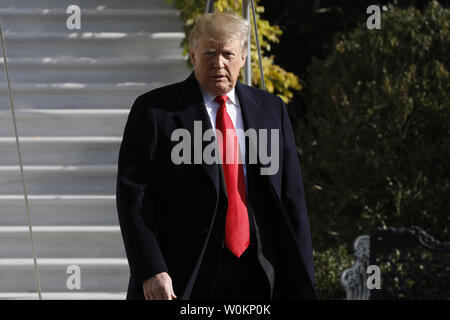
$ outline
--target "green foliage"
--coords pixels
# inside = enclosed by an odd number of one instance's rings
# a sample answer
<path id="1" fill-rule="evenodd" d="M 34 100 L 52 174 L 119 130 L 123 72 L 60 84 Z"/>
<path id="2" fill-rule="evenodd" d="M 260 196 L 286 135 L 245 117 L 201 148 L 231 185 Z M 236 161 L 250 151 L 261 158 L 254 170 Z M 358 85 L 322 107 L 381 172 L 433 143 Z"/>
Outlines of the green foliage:
<path id="1" fill-rule="evenodd" d="M 345 291 L 340 282 L 340 277 L 343 271 L 354 264 L 354 260 L 344 244 L 334 248 L 329 248 L 323 251 L 318 252 L 314 251 L 314 257 L 315 273 L 319 297 L 321 299 L 326 300 L 337 299 L 341 300 L 345 299 Z"/>
<path id="2" fill-rule="evenodd" d="M 283 31 L 279 43 L 272 45 L 272 52 L 276 57 L 276 63 L 293 72 L 303 80 L 306 68 L 310 63 L 313 56 L 324 59 L 333 47 L 333 39 L 340 34 L 347 34 L 356 27 L 363 28 L 369 15 L 365 12 L 370 5 L 377 5 L 381 7 L 392 3 L 398 8 L 413 6 L 422 11 L 432 0 L 338 0 L 303 0 L 299 1 L 285 0 L 260 0 L 260 4 L 265 7 L 263 17 L 280 26 Z M 450 0 L 439 0 L 445 8 L 450 4 Z M 294 99 L 292 104 L 299 104 L 301 102 Z M 299 109 L 298 105 L 294 109 Z"/>
<path id="3" fill-rule="evenodd" d="M 382 30 L 366 30 L 365 25 L 368 15 L 365 11 L 369 5 L 376 4 L 380 6 L 392 3 L 398 8 L 417 7 L 422 13 L 431 1 L 427 0 L 358 0 L 327 1 L 311 0 L 294 1 L 288 0 L 260 0 L 265 8 L 264 17 L 278 25 L 284 32 L 280 38 L 280 42 L 272 46 L 272 51 L 276 56 L 276 63 L 300 76 L 302 80 L 307 79 L 306 70 L 313 56 L 324 60 L 315 62 L 314 70 L 309 72 L 309 80 L 303 83 L 303 90 L 295 93 L 294 98 L 288 107 L 294 127 L 306 127 L 296 129 L 297 140 L 301 155 L 301 159 L 308 211 L 310 215 L 314 249 L 324 255 L 322 260 L 316 259 L 315 267 L 318 274 L 318 288 L 322 298 L 346 297 L 335 277 L 324 278 L 320 275 L 339 272 L 353 264 L 349 263 L 343 266 L 326 262 L 333 259 L 336 245 L 343 244 L 353 253 L 351 246 L 356 236 L 370 231 L 372 225 L 378 226 L 382 224 L 378 218 L 363 219 L 359 213 L 363 199 L 352 206 L 351 199 L 354 191 L 346 187 L 354 182 L 350 179 L 336 183 L 341 175 L 339 168 L 347 170 L 359 170 L 359 162 L 351 152 L 353 145 L 346 145 L 345 159 L 343 153 L 336 153 L 336 148 L 342 148 L 342 135 L 333 139 L 332 134 L 321 132 L 321 125 L 315 117 L 321 118 L 323 122 L 335 121 L 336 115 L 331 104 L 318 106 L 319 102 L 310 103 L 312 99 L 317 99 L 322 95 L 328 95 L 332 84 L 324 84 L 317 88 L 315 84 L 331 74 L 335 83 L 339 84 L 342 76 L 346 78 L 350 72 L 346 70 L 352 63 L 351 53 L 347 53 L 348 61 L 341 64 L 341 69 L 333 70 L 336 60 L 336 40 L 343 40 L 342 34 L 348 34 L 356 28 L 361 32 L 360 38 L 370 35 L 375 36 L 388 31 L 385 27 L 387 13 L 382 12 Z M 436 195 L 436 211 L 428 211 L 423 215 L 417 209 L 402 209 L 402 214 L 394 220 L 390 219 L 385 222 L 400 225 L 419 224 L 441 240 L 448 239 L 448 220 L 445 207 L 438 205 L 446 200 L 444 190 Z M 437 129 L 433 134 L 433 138 L 445 143 L 448 130 Z M 379 54 L 380 48 L 372 50 L 366 42 L 364 50 L 368 53 L 368 64 L 372 63 L 373 55 Z M 415 24 L 415 16 L 411 22 L 402 22 L 404 26 L 415 32 L 421 25 Z M 380 59 L 394 62 L 403 59 L 403 54 L 392 59 L 387 52 Z M 344 209 L 337 209 L 334 201 L 348 198 Z M 403 42 L 402 46 L 406 57 L 412 49 L 410 42 Z M 427 192 L 428 196 L 422 201 L 416 200 L 416 203 L 433 202 L 432 189 Z M 433 176 L 447 178 L 449 173 L 439 169 Z M 350 127 L 354 124 L 346 119 L 350 134 L 356 135 L 358 129 Z M 438 163 L 440 167 L 448 161 L 448 153 L 444 153 Z M 358 69 L 364 74 L 365 59 L 358 57 L 355 62 L 364 65 Z M 447 48 L 440 56 L 448 55 L 448 41 L 438 40 Z M 368 65 L 371 71 L 383 71 L 378 65 Z M 415 164 L 420 164 L 421 153 L 412 158 Z M 311 80 L 315 71 L 322 72 L 314 78 L 316 82 L 312 85 Z M 448 8 L 449 0 L 440 0 L 441 5 Z M 385 206 L 382 211 L 391 216 L 393 212 Z M 337 132 L 338 124 L 334 123 L 330 127 Z M 397 31 L 391 30 L 394 34 L 403 33 L 408 30 Z M 430 157 L 424 158 L 430 168 Z M 314 163 L 318 159 L 328 164 Z M 419 135 L 427 135 L 425 131 L 419 131 Z M 334 179 L 330 177 L 336 173 L 340 175 Z M 328 288 L 336 288 L 335 295 Z M 442 29 L 433 26 L 433 32 Z M 367 140 L 364 147 L 371 143 Z M 420 33 L 427 32 L 421 28 Z M 332 148 L 327 151 L 319 149 Z M 383 275 L 385 271 L 381 265 Z"/>
<path id="4" fill-rule="evenodd" d="M 309 111 L 306 115 L 308 125 L 295 130 L 299 142 L 306 193 L 311 220 L 313 243 L 316 249 L 322 250 L 334 243 L 345 243 L 349 248 L 356 236 L 369 232 L 379 226 L 402 226 L 419 225 L 437 238 L 448 242 L 450 221 L 450 203 L 448 199 L 450 192 L 450 109 L 449 99 L 450 85 L 449 69 L 450 61 L 450 11 L 433 1 L 425 11 L 421 12 L 414 8 L 401 9 L 388 5 L 388 11 L 382 13 L 382 25 L 380 30 L 369 30 L 361 26 L 347 35 L 340 36 L 333 50 L 325 60 L 314 59 L 308 70 L 307 102 Z"/>
<path id="5" fill-rule="evenodd" d="M 264 12 L 264 7 L 256 5 L 255 9 L 257 17 L 257 21 L 260 46 L 261 46 L 262 62 L 266 86 L 268 91 L 276 94 L 287 103 L 293 98 L 293 90 L 300 90 L 301 88 L 298 77 L 294 74 L 286 71 L 282 68 L 274 63 L 274 56 L 269 54 L 271 47 L 271 43 L 275 43 L 279 41 L 279 37 L 282 33 L 281 29 L 277 26 L 272 26 L 268 21 L 261 18 L 260 14 Z M 206 2 L 205 0 L 165 0 L 169 2 L 174 2 L 176 8 L 180 10 L 181 19 L 185 22 L 184 30 L 186 35 L 181 44 L 184 49 L 183 53 L 185 56 L 188 52 L 188 43 L 189 35 L 195 23 L 196 19 L 204 13 Z M 252 84 L 256 86 L 260 85 L 261 81 L 256 43 L 254 32 L 252 32 L 251 54 L 252 74 Z M 240 15 L 242 11 L 242 1 L 228 0 L 217 0 L 215 3 L 215 12 L 228 12 Z M 242 73 L 240 78 L 242 79 Z"/>
<path id="6" fill-rule="evenodd" d="M 376 300 L 380 299 L 384 300 L 393 299 L 443 300 L 447 297 L 450 289 L 450 284 L 447 280 L 450 267 L 450 257 L 444 254 L 427 250 L 421 250 L 416 247 L 404 248 L 393 248 L 388 245 L 382 248 L 383 258 L 377 261 L 382 276 L 381 287 L 383 290 L 373 292 Z M 438 286 L 439 290 L 436 290 Z"/>

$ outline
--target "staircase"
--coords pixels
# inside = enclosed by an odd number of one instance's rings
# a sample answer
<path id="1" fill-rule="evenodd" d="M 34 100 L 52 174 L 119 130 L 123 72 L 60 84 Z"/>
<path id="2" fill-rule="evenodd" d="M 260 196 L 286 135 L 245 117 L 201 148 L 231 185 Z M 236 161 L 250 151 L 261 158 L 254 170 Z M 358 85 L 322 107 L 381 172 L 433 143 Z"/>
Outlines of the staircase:
<path id="1" fill-rule="evenodd" d="M 119 228 L 115 203 L 115 194 L 118 152 L 129 109 L 137 96 L 156 87 L 185 79 L 190 72 L 181 53 L 180 43 L 184 35 L 178 12 L 164 0 L 76 0 L 81 9 L 81 30 L 68 30 L 66 26 L 66 8 L 74 2 L 70 0 L 0 0 L 0 15 L 6 46 L 26 183 L 43 299 L 125 299 L 128 282 L 129 269 Z M 38 299 L 27 220 L 5 74 L 3 64 L 0 73 L 0 299 Z M 71 274 L 65 272 L 71 264 L 80 267 L 80 289 L 69 289 L 66 283 Z"/>

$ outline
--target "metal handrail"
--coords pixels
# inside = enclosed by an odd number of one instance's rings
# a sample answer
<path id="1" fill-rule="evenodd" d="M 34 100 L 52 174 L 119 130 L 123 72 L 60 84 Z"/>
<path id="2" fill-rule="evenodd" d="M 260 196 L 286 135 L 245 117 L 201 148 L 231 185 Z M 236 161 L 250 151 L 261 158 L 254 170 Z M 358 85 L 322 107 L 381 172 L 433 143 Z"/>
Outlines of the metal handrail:
<path id="1" fill-rule="evenodd" d="M 32 227 L 30 214 L 28 196 L 25 181 L 21 151 L 18 132 L 17 129 L 17 124 L 13 100 L 11 84 L 9 74 L 7 59 L 6 48 L 0 21 L 0 40 L 2 48 L 3 59 L 7 85 L 9 96 L 11 112 L 16 142 L 17 151 L 19 163 L 21 180 L 24 196 L 30 239 L 31 246 L 33 259 L 35 279 L 38 293 L 38 299 L 42 301 L 42 295 L 39 272 L 33 237 Z"/>
<path id="2" fill-rule="evenodd" d="M 214 10 L 214 6 L 215 0 L 207 0 L 206 3 L 205 9 L 205 13 L 212 13 Z"/>
<path id="3" fill-rule="evenodd" d="M 262 63 L 262 59 L 259 41 L 258 31 L 257 24 L 256 14 L 255 9 L 254 0 L 250 0 L 252 9 L 254 26 L 255 30 L 255 34 L 257 49 L 258 54 L 259 64 L 261 79 L 262 86 L 263 90 L 266 90 L 264 75 Z M 249 46 L 250 48 L 250 43 Z"/>

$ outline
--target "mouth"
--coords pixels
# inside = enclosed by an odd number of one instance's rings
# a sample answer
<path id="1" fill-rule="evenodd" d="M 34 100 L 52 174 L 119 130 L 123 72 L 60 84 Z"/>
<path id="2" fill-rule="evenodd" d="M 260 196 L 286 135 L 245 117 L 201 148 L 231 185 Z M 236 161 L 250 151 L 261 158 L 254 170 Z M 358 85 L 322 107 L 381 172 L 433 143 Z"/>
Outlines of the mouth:
<path id="1" fill-rule="evenodd" d="M 213 78 L 217 80 L 224 79 L 227 77 L 223 75 L 214 75 Z"/>

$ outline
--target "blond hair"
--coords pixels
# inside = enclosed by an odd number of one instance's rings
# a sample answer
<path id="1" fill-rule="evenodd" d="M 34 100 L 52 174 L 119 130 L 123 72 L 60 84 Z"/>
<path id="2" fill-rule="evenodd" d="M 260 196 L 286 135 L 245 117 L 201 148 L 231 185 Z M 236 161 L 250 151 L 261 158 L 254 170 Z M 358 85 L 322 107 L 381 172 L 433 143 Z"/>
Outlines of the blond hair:
<path id="1" fill-rule="evenodd" d="M 251 27 L 249 22 L 233 14 L 227 13 L 217 12 L 215 13 L 210 13 L 200 16 L 196 21 L 195 25 L 190 34 L 189 41 L 189 45 L 190 49 L 194 50 L 197 44 L 198 40 L 203 39 L 222 42 L 227 42 L 237 40 L 241 43 L 242 52 L 246 52 L 248 46 L 247 42 Z"/>

